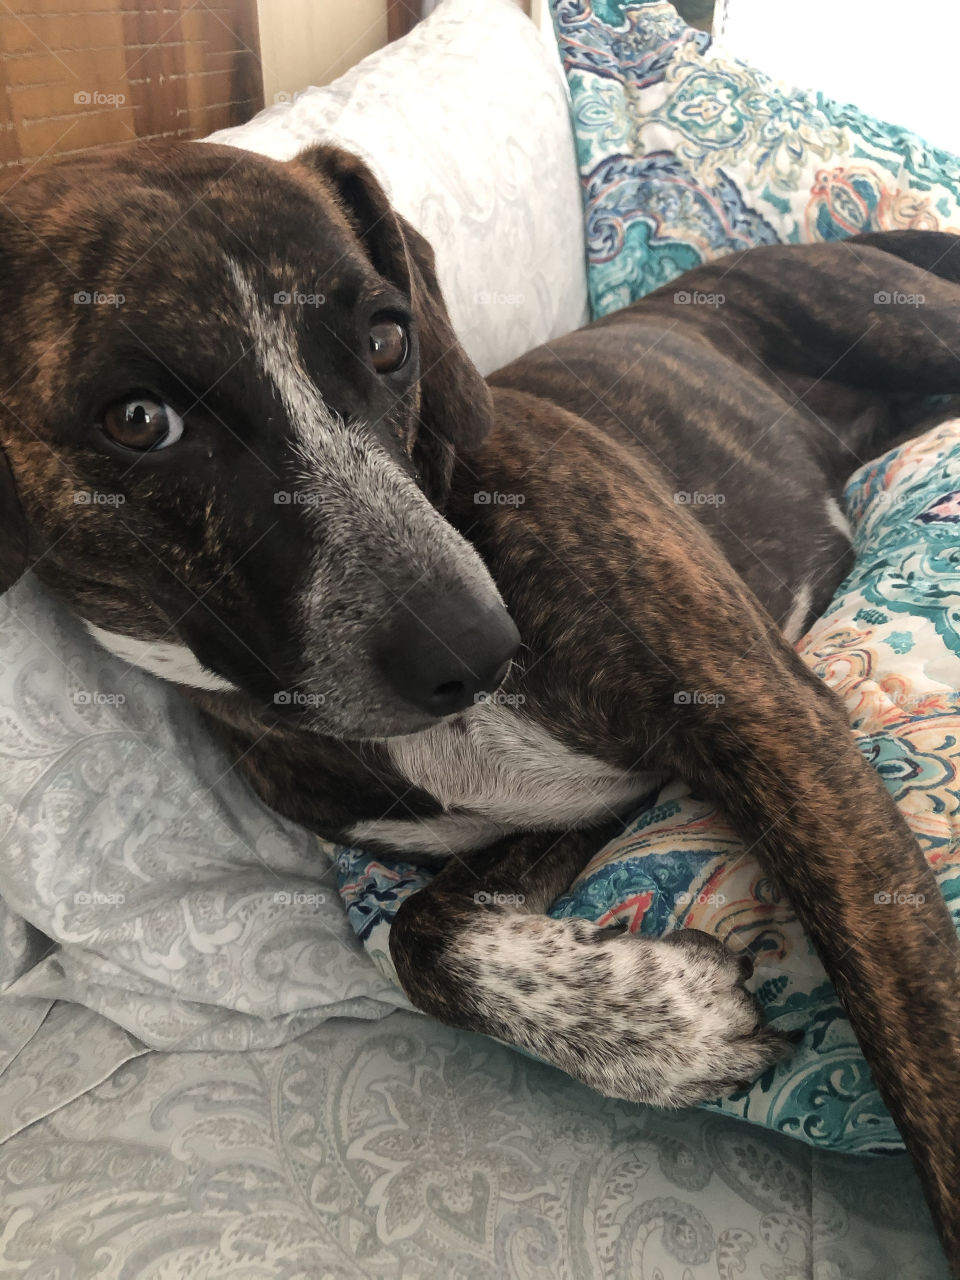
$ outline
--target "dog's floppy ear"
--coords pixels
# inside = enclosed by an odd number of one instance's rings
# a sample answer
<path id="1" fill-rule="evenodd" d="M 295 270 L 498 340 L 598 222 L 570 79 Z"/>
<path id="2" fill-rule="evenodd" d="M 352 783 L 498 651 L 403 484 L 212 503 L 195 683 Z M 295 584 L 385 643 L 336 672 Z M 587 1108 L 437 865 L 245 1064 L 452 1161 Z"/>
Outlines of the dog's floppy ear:
<path id="1" fill-rule="evenodd" d="M 459 343 L 444 304 L 436 274 L 434 253 L 426 239 L 392 208 L 380 184 L 362 161 L 337 147 L 320 145 L 301 153 L 296 162 L 307 165 L 325 177 L 376 270 L 410 297 L 420 346 L 419 429 L 414 451 L 432 499 L 441 501 L 447 490 L 456 451 L 470 452 L 480 445 L 492 427 L 493 407 L 489 388 Z"/>
<path id="2" fill-rule="evenodd" d="M 29 537 L 27 523 L 18 498 L 12 470 L 2 447 L 0 445 L 0 594 L 10 588 L 29 566 Z"/>

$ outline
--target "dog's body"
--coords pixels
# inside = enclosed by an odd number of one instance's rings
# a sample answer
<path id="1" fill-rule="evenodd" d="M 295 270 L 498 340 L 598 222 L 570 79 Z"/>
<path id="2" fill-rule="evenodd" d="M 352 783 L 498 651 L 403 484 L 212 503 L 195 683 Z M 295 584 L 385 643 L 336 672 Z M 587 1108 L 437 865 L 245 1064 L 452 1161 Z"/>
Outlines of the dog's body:
<path id="1" fill-rule="evenodd" d="M 41 279 L 50 267 L 23 228 L 73 276 L 62 289 L 126 290 L 125 310 L 86 315 L 57 340 L 52 285 L 25 299 L 29 270 L 14 265 L 9 308 L 29 350 L 25 370 L 5 370 L 8 537 L 0 565 L 7 582 L 32 563 L 116 653 L 184 684 L 267 803 L 329 837 L 443 863 L 431 887 L 404 903 L 392 932 L 392 955 L 409 998 L 438 1017 L 520 1044 L 607 1094 L 673 1105 L 716 1096 L 752 1078 L 786 1052 L 785 1039 L 760 1024 L 739 959 L 690 930 L 658 943 L 539 915 L 663 773 L 680 774 L 719 800 L 786 891 L 829 968 L 882 1092 L 916 1160 L 953 1265 L 960 1265 L 960 951 L 950 918 L 914 840 L 850 735 L 842 710 L 789 647 L 830 598 L 853 554 L 836 498 L 845 475 L 912 426 L 919 398 L 960 392 L 960 247 L 941 235 L 864 237 L 844 245 L 761 249 L 690 275 L 684 290 L 726 299 L 719 307 L 674 303 L 675 287 L 524 357 L 483 384 L 458 348 L 441 306 L 429 252 L 356 161 L 325 147 L 288 167 L 215 147 L 99 160 L 97 198 L 78 196 L 69 166 L 23 194 L 6 234 Z M 125 490 L 122 508 L 63 510 L 78 483 Z M 295 314 L 269 303 L 290 289 L 327 295 L 322 315 Z M 151 237 L 184 222 L 159 271 L 148 273 Z M 877 291 L 926 296 L 924 309 L 874 306 Z M 921 897 L 921 906 L 893 907 L 875 898 L 896 888 Z"/>

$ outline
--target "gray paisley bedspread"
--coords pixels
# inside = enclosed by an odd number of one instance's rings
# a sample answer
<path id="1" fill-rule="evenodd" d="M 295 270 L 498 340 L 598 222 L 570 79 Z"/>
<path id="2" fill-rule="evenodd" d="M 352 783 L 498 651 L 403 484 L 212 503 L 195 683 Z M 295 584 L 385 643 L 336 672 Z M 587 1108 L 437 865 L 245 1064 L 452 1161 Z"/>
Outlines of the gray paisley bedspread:
<path id="1" fill-rule="evenodd" d="M 327 1280 L 372 1276 L 380 1280 L 585 1280 L 593 1277 L 638 1280 L 941 1280 L 946 1274 L 906 1158 L 873 1159 L 825 1154 L 743 1123 L 695 1111 L 669 1114 L 598 1098 L 554 1070 L 489 1041 L 400 1010 L 377 1023 L 335 1019 L 274 1050 L 149 1054 L 134 1058 L 74 1101 L 24 1128 L 0 1146 L 0 1276 L 52 1279 Z M 21 1064 L 33 1096 L 61 1094 L 81 1042 L 68 1020 L 98 1015 L 63 1004 L 60 1058 Z"/>

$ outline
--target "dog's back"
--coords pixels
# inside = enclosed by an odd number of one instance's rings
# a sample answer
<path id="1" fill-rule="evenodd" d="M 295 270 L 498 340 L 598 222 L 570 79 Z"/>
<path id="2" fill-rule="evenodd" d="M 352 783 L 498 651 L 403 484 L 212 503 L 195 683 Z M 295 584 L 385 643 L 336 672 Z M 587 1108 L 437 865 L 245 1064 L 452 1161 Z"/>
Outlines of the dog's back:
<path id="1" fill-rule="evenodd" d="M 932 338 L 924 317 L 929 306 L 960 317 L 960 247 L 957 236 L 908 232 L 865 236 L 820 247 L 769 246 L 730 256 L 698 270 L 577 332 L 536 349 L 491 376 L 492 386 L 530 391 L 590 421 L 660 477 L 675 503 L 689 506 L 724 551 L 725 556 L 792 640 L 824 610 L 852 563 L 850 532 L 838 501 L 843 484 L 856 467 L 948 414 L 944 396 L 932 397 L 908 358 L 884 359 L 871 343 L 857 350 L 881 317 L 895 310 L 904 351 L 930 346 Z"/>

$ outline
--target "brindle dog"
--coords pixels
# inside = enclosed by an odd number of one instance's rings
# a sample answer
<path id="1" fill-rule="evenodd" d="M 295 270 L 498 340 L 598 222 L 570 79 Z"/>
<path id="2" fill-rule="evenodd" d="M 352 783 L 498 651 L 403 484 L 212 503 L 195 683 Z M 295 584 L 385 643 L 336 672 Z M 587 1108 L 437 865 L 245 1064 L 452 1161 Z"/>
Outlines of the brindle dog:
<path id="1" fill-rule="evenodd" d="M 539 915 L 661 774 L 676 773 L 717 799 L 791 900 L 829 970 L 884 1097 L 915 1160 L 952 1265 L 960 1266 L 960 951 L 948 911 L 911 833 L 855 744 L 842 708 L 788 644 L 823 607 L 851 561 L 850 541 L 835 500 L 846 473 L 914 425 L 917 397 L 960 392 L 960 247 L 940 234 L 873 235 L 833 246 L 761 248 L 711 266 L 482 380 L 454 338 L 437 286 L 431 252 L 357 160 L 322 146 L 285 165 L 221 147 L 186 144 L 60 163 L 17 182 L 2 204 L 2 585 L 32 566 L 115 652 L 186 687 L 266 803 L 330 838 L 442 861 L 441 874 L 400 909 L 390 945 L 410 1000 L 441 1018 L 521 1045 L 604 1093 L 664 1105 L 685 1105 L 738 1087 L 782 1057 L 788 1041 L 761 1023 L 737 956 L 692 930 L 658 942 Z M 923 296 L 922 306 L 874 302 L 880 294 Z M 917 895 L 919 906 L 890 904 L 892 890 Z"/>

